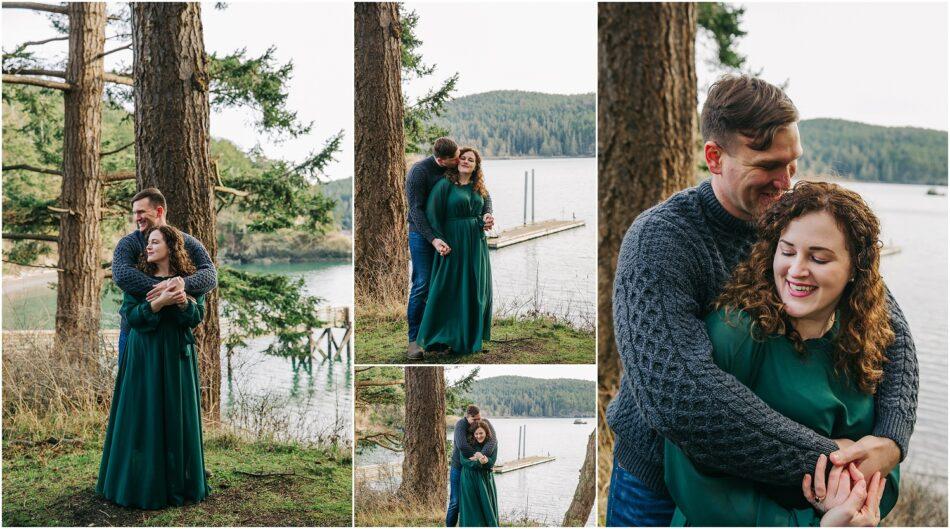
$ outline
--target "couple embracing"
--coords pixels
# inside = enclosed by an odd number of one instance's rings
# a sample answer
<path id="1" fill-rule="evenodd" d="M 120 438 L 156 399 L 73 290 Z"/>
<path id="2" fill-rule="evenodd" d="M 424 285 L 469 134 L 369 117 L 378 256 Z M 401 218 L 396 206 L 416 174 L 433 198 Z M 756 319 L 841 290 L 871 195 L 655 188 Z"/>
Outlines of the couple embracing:
<path id="1" fill-rule="evenodd" d="M 859 195 L 832 183 L 791 182 L 803 151 L 799 137 L 797 108 L 781 89 L 750 76 L 726 76 L 711 87 L 701 115 L 705 159 L 712 178 L 640 214 L 626 234 L 619 255 L 613 302 L 617 343 L 624 369 L 619 392 L 607 410 L 607 420 L 616 435 L 606 519 L 607 526 L 874 526 L 894 507 L 898 493 L 898 464 L 905 457 L 916 414 L 918 379 L 916 354 L 907 323 L 880 276 L 880 223 Z"/>
<path id="2" fill-rule="evenodd" d="M 490 258 L 485 233 L 493 227 L 491 200 L 486 187 L 481 157 L 473 147 L 459 148 L 453 140 L 443 137 L 434 142 L 432 155 L 413 165 L 406 178 L 405 191 L 408 204 L 409 244 L 411 260 L 411 287 L 407 309 L 408 331 L 407 359 L 423 360 L 425 351 L 447 351 L 463 354 L 481 351 L 484 341 L 489 340 L 492 317 L 492 292 Z"/>
<path id="3" fill-rule="evenodd" d="M 205 318 L 204 296 L 217 286 L 217 272 L 209 254 L 199 241 L 166 223 L 167 203 L 162 193 L 156 188 L 146 188 L 132 197 L 131 204 L 137 229 L 120 240 L 113 255 L 112 279 L 123 291 L 117 375 L 96 489 L 97 494 L 119 505 L 144 509 L 158 509 L 201 501 L 210 493 L 204 459 L 197 349 L 193 330 Z"/>
<path id="4" fill-rule="evenodd" d="M 453 434 L 453 445 L 450 475 L 450 492 L 446 518 L 446 527 L 498 527 L 498 498 L 493 476 L 493 468 L 497 459 L 498 440 L 492 425 L 482 417 L 479 408 L 474 405 L 468 405 L 463 417 L 457 421 Z"/>

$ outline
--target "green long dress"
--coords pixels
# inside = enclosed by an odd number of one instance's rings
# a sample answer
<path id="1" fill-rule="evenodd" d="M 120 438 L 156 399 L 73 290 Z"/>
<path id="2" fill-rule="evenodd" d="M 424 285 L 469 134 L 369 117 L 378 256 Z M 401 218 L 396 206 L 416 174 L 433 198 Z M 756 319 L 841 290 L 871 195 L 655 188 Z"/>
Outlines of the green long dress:
<path id="1" fill-rule="evenodd" d="M 462 466 L 460 478 L 459 503 L 459 527 L 498 527 L 498 509 L 497 492 L 494 481 L 492 468 L 496 460 L 497 452 L 488 458 L 488 462 L 484 464 L 462 457 L 461 462 Z M 473 445 L 476 451 L 480 451 L 482 445 Z"/>
<path id="2" fill-rule="evenodd" d="M 485 199 L 473 189 L 471 184 L 459 186 L 444 178 L 434 186 L 429 195 L 426 214 L 435 236 L 449 244 L 451 252 L 445 256 L 435 255 L 429 282 L 429 292 L 417 339 L 418 344 L 426 349 L 436 344 L 446 345 L 457 353 L 481 352 L 483 341 L 489 340 L 492 317 L 492 286 L 489 253 L 481 216 Z"/>
<path id="3" fill-rule="evenodd" d="M 718 311 L 707 316 L 706 323 L 713 346 L 715 363 L 748 387 L 774 410 L 828 438 L 847 438 L 855 440 L 872 433 L 874 422 L 874 397 L 859 391 L 855 385 L 842 374 L 835 374 L 832 352 L 837 325 L 823 337 L 805 341 L 807 355 L 798 355 L 789 339 L 774 335 L 761 342 L 751 338 L 752 320 L 745 312 Z M 766 485 L 697 466 L 673 443 L 665 441 L 665 478 L 667 486 L 677 506 L 672 526 L 818 526 L 821 517 L 804 499 L 800 482 L 787 486 Z M 883 518 L 893 507 L 898 495 L 899 468 L 889 474 L 880 507 Z"/>
<path id="4" fill-rule="evenodd" d="M 192 329 L 201 322 L 204 314 L 204 300 L 201 296 L 183 309 L 168 305 L 155 314 L 145 299 L 125 294 L 120 310 L 130 325 L 126 353 L 119 367 L 96 489 L 97 493 L 122 506 L 149 509 L 159 509 L 203 500 L 209 493 L 204 471 L 197 360 Z"/>

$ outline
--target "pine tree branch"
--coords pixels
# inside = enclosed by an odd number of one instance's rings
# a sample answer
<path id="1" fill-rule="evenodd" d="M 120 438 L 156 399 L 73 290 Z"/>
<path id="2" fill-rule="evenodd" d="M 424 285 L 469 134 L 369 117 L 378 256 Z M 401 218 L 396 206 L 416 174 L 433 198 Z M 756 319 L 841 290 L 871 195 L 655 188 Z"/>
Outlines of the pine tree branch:
<path id="1" fill-rule="evenodd" d="M 19 84 L 36 86 L 66 91 L 70 90 L 73 88 L 72 84 L 19 75 L 3 74 L 2 77 L 2 82 L 10 84 Z"/>
<path id="2" fill-rule="evenodd" d="M 127 180 L 131 180 L 136 178 L 136 174 L 135 171 L 120 171 L 113 173 L 104 173 L 100 175 L 100 179 L 105 183 L 109 183 Z"/>
<path id="3" fill-rule="evenodd" d="M 372 387 L 387 386 L 400 385 L 404 384 L 404 380 L 394 380 L 390 381 L 356 381 L 356 388 L 367 387 Z"/>
<path id="4" fill-rule="evenodd" d="M 245 197 L 250 196 L 249 192 L 237 189 L 219 185 L 218 185 L 213 188 L 219 192 L 226 193 L 234 195 L 241 197 Z"/>
<path id="5" fill-rule="evenodd" d="M 118 52 L 123 50 L 132 49 L 132 43 L 128 43 L 128 44 L 106 51 L 96 55 L 94 59 L 98 59 L 106 56 L 113 53 Z"/>
<path id="6" fill-rule="evenodd" d="M 54 242 L 59 242 L 58 235 L 39 234 L 21 233 L 2 233 L 2 238 L 12 240 L 30 240 Z"/>
<path id="7" fill-rule="evenodd" d="M 5 259 L 2 259 L 3 262 L 19 266 L 26 267 L 38 268 L 49 269 L 59 271 L 64 271 L 64 270 L 52 265 L 37 265 L 24 263 Z"/>
<path id="8" fill-rule="evenodd" d="M 106 72 L 103 77 L 104 81 L 130 86 L 134 86 L 133 78 L 128 76 L 123 75 L 110 72 Z"/>
<path id="9" fill-rule="evenodd" d="M 32 2 L 2 2 L 2 8 L 7 9 L 25 9 L 63 14 L 67 14 L 67 8 L 63 5 Z"/>
<path id="10" fill-rule="evenodd" d="M 76 212 L 70 209 L 67 209 L 50 206 L 47 206 L 47 209 L 52 212 L 57 213 L 63 214 L 76 215 Z"/>
<path id="11" fill-rule="evenodd" d="M 68 36 L 61 36 L 59 37 L 54 37 L 47 39 L 36 41 L 28 41 L 21 44 L 17 47 L 17 50 L 22 50 L 27 47 L 32 46 L 42 45 L 48 43 L 56 41 L 62 41 L 70 39 Z"/>
<path id="12" fill-rule="evenodd" d="M 6 76 L 11 75 L 36 75 L 62 78 L 66 79 L 66 72 L 61 70 L 33 69 L 15 69 L 4 73 L 4 82 L 7 82 Z M 133 86 L 133 79 L 128 76 L 112 72 L 104 72 L 103 77 L 104 81 L 131 86 Z"/>
<path id="13" fill-rule="evenodd" d="M 110 151 L 105 151 L 100 153 L 100 157 L 103 157 L 115 154 L 124 150 L 130 147 L 134 146 L 134 141 Z"/>
<path id="14" fill-rule="evenodd" d="M 19 164 L 15 165 L 6 165 L 2 166 L 2 171 L 22 170 L 26 170 L 34 172 L 56 175 L 61 176 L 63 175 L 62 171 L 55 169 L 44 168 L 23 164 Z"/>

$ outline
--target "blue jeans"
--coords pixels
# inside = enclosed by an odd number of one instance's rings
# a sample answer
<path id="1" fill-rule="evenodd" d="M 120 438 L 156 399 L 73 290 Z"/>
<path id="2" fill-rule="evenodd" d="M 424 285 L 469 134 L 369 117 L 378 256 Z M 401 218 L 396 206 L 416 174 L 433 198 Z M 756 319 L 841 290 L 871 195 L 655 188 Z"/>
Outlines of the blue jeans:
<path id="1" fill-rule="evenodd" d="M 670 526 L 676 506 L 671 496 L 667 493 L 658 493 L 649 488 L 632 474 L 620 467 L 619 463 L 615 456 L 610 483 L 605 524 L 609 527 L 666 527 Z"/>
<path id="2" fill-rule="evenodd" d="M 454 527 L 458 524 L 459 512 L 459 493 L 461 469 L 452 466 L 450 473 L 450 488 L 449 503 L 446 516 L 446 527 Z"/>
<path id="3" fill-rule="evenodd" d="M 120 332 L 118 340 L 118 356 L 117 365 L 121 365 L 122 359 L 124 355 L 127 343 L 129 331 L 124 326 L 120 328 Z"/>
<path id="4" fill-rule="evenodd" d="M 411 275 L 412 283 L 407 308 L 408 338 L 410 342 L 416 340 L 423 315 L 429 290 L 429 280 L 435 253 L 434 247 L 423 235 L 417 232 L 409 232 L 408 236 L 412 270 Z"/>

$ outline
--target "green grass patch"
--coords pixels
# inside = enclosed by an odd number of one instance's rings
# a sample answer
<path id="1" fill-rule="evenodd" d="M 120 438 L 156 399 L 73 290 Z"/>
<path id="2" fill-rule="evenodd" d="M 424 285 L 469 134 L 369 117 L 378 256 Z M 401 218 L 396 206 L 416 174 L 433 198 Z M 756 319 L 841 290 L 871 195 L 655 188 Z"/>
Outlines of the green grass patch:
<path id="1" fill-rule="evenodd" d="M 3 438 L 3 501 L 2 524 L 8 526 L 351 526 L 351 460 L 349 451 L 306 447 L 291 444 L 254 442 L 240 438 L 227 431 L 211 429 L 205 432 L 205 454 L 207 468 L 213 473 L 210 479 L 211 495 L 201 503 L 152 511 L 123 508 L 94 495 L 101 453 L 101 437 L 56 443 Z"/>
<path id="2" fill-rule="evenodd" d="M 492 340 L 485 343 L 483 352 L 467 354 L 426 353 L 424 360 L 410 363 L 406 358 L 407 337 L 407 324 L 404 316 L 372 317 L 362 318 L 358 313 L 355 348 L 357 364 L 399 364 L 416 363 L 441 364 L 595 364 L 595 334 L 593 330 L 578 329 L 570 325 L 545 316 L 495 319 L 491 330 Z"/>

